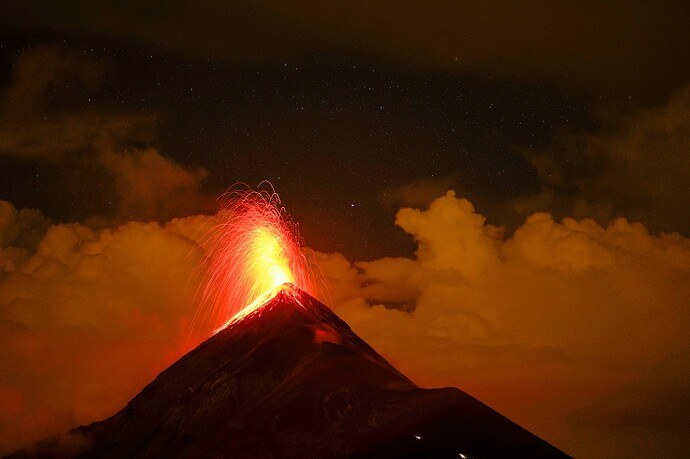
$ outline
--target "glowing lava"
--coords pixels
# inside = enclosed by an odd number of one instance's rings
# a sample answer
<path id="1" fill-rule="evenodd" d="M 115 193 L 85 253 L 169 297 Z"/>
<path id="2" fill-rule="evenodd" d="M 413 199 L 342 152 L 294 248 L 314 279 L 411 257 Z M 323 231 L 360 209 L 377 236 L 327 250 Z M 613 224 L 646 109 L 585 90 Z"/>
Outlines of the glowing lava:
<path id="1" fill-rule="evenodd" d="M 209 270 L 202 296 L 203 310 L 217 331 L 245 316 L 255 310 L 278 293 L 286 283 L 293 284 L 305 291 L 313 294 L 314 289 L 313 280 L 308 262 L 302 252 L 297 227 L 290 220 L 281 206 L 279 197 L 271 187 L 270 191 L 235 190 L 226 193 L 221 200 L 221 210 L 218 214 L 219 221 L 209 233 L 208 266 Z"/>

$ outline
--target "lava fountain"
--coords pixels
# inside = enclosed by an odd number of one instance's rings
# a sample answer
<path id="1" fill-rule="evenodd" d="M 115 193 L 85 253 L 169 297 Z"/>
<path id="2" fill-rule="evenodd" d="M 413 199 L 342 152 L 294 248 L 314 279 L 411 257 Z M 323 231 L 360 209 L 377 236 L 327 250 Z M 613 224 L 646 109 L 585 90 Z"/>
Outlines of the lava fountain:
<path id="1" fill-rule="evenodd" d="M 270 183 L 266 182 L 271 190 L 232 189 L 221 197 L 217 223 L 212 227 L 207 236 L 208 248 L 207 264 L 208 272 L 201 296 L 202 312 L 217 332 L 259 308 L 279 292 L 285 284 L 292 284 L 313 295 L 315 290 L 313 277 L 307 260 L 303 253 L 297 225 L 291 221 Z"/>

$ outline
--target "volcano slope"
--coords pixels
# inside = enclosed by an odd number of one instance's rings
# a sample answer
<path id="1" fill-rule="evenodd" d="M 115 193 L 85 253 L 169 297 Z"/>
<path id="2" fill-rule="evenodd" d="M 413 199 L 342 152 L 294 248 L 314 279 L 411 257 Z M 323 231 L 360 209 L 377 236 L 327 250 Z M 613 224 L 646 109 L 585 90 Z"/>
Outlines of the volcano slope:
<path id="1" fill-rule="evenodd" d="M 108 419 L 78 428 L 60 437 L 44 441 L 27 450 L 16 453 L 12 457 L 60 456 L 112 458 L 127 457 L 220 457 L 247 458 L 412 457 L 417 458 L 564 457 L 568 456 L 457 388 L 421 389 L 399 372 L 360 338 L 326 306 L 292 285 L 285 284 L 275 296 L 261 307 L 217 333 L 165 370 L 118 413 Z"/>

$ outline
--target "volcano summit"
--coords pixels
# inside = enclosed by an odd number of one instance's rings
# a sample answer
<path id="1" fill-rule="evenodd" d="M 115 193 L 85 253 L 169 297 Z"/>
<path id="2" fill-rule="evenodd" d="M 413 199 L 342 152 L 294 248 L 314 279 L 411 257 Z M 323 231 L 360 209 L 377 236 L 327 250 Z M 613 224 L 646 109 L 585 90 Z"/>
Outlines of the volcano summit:
<path id="1" fill-rule="evenodd" d="M 226 457 L 239 458 L 422 457 L 467 458 L 505 457 L 569 457 L 560 451 L 465 393 L 455 388 L 433 389 L 419 388 L 382 358 L 326 306 L 291 284 L 284 284 L 276 295 L 259 308 L 217 333 L 164 371 L 112 418 L 75 429 L 64 436 L 39 443 L 33 449 L 16 453 L 13 457 L 59 456 L 118 458 L 123 457 Z"/>

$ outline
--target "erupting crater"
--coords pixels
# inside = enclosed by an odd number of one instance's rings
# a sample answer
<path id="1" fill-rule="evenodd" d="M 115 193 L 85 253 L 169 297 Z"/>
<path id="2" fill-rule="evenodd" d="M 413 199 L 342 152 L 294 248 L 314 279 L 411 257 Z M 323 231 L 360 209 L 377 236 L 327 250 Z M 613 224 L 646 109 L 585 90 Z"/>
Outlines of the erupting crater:
<path id="1" fill-rule="evenodd" d="M 263 305 L 281 290 L 285 284 L 291 284 L 311 294 L 315 293 L 314 279 L 308 261 L 303 253 L 297 225 L 292 222 L 282 206 L 279 197 L 268 184 L 270 190 L 255 191 L 246 189 L 233 189 L 221 197 L 221 209 L 218 214 L 218 221 L 209 232 L 207 239 L 208 244 L 207 254 L 208 274 L 202 291 L 200 308 L 194 322 L 210 323 L 217 332 Z"/>

